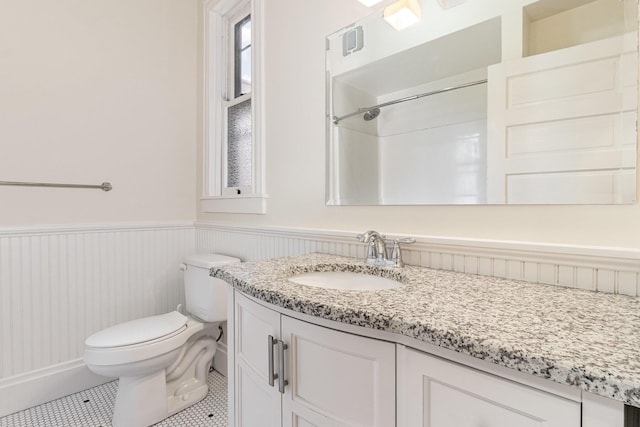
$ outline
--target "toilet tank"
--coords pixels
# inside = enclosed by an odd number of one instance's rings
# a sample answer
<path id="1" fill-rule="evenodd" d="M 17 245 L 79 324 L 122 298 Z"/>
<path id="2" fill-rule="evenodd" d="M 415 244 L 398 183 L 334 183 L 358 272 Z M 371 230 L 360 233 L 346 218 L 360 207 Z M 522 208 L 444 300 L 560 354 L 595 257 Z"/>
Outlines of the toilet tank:
<path id="1" fill-rule="evenodd" d="M 214 278 L 210 276 L 210 268 L 240 262 L 238 258 L 217 254 L 195 254 L 183 258 L 184 279 L 186 308 L 187 312 L 199 319 L 206 322 L 219 322 L 227 319 L 227 283 L 220 279 Z"/>

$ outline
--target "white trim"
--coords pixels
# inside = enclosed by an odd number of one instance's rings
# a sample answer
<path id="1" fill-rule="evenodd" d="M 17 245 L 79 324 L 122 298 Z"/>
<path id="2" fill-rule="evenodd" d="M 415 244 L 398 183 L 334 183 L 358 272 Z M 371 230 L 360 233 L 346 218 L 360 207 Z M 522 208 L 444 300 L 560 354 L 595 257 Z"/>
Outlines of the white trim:
<path id="1" fill-rule="evenodd" d="M 226 377 L 228 376 L 228 365 L 227 360 L 228 358 L 227 345 L 221 342 L 217 342 L 217 351 L 214 360 L 213 366 L 215 370 Z"/>
<path id="2" fill-rule="evenodd" d="M 266 214 L 266 204 L 267 196 L 243 195 L 232 197 L 213 197 L 201 198 L 201 207 L 203 212 L 229 213 Z"/>
<path id="3" fill-rule="evenodd" d="M 265 155 L 265 128 L 266 124 L 265 115 L 265 77 L 264 73 L 265 55 L 264 49 L 265 31 L 265 0 L 251 0 L 252 18 L 252 57 L 252 116 L 253 127 L 252 132 L 254 144 L 254 169 L 253 174 L 254 184 L 254 194 L 259 195 L 266 196 Z"/>
<path id="4" fill-rule="evenodd" d="M 135 223 L 131 222 L 117 223 L 93 224 L 46 225 L 13 227 L 4 227 L 0 228 L 0 236 L 8 236 L 17 235 L 24 236 L 46 234 L 62 234 L 75 233 L 98 232 L 138 231 L 142 230 L 189 229 L 194 227 L 194 221 L 179 221 L 177 222 L 149 222 Z"/>
<path id="5" fill-rule="evenodd" d="M 217 1 L 207 1 L 204 6 L 203 27 L 202 76 L 203 92 L 202 96 L 203 156 L 202 164 L 203 172 L 203 194 L 214 194 L 220 186 L 219 177 L 207 165 L 213 161 L 215 154 L 218 150 L 219 140 L 218 134 L 215 130 L 221 127 L 221 103 L 214 101 L 221 98 L 221 83 L 215 84 L 216 80 L 220 82 L 222 69 L 219 56 L 223 49 L 223 40 L 219 37 L 214 38 L 216 43 L 212 43 L 212 29 L 223 25 L 219 14 L 213 12 Z"/>
<path id="6" fill-rule="evenodd" d="M 62 363 L 8 378 L 0 379 L 0 417 L 4 416 L 94 387 L 114 380 L 114 378 L 104 377 L 91 372 L 81 358 Z M 227 346 L 222 343 L 218 343 L 217 353 L 214 359 L 214 369 L 223 375 L 227 377 Z"/>
<path id="7" fill-rule="evenodd" d="M 252 44 L 252 115 L 253 165 L 251 194 L 233 195 L 223 195 L 224 184 L 222 172 L 224 156 L 221 129 L 225 128 L 221 119 L 223 110 L 222 101 L 226 89 L 224 59 L 225 44 L 222 37 L 224 29 L 224 15 L 228 14 L 238 5 L 242 5 L 246 0 L 232 0 L 220 1 L 210 0 L 205 5 L 203 53 L 203 127 L 204 142 L 203 171 L 204 182 L 201 208 L 205 212 L 262 214 L 266 213 L 265 175 L 264 106 L 264 0 L 251 0 Z"/>
<path id="8" fill-rule="evenodd" d="M 640 260 L 640 249 L 635 248 L 596 246 L 547 243 L 503 240 L 414 235 L 410 236 L 402 234 L 389 233 L 379 232 L 393 238 L 406 237 L 412 237 L 416 238 L 416 243 L 411 249 L 427 246 L 431 249 L 436 245 L 464 251 L 475 250 L 482 252 L 485 250 L 517 252 L 555 257 L 558 255 L 579 256 L 618 259 L 624 262 L 628 261 L 636 263 Z M 340 230 L 267 226 L 254 226 L 230 225 L 196 221 L 194 225 L 198 229 L 207 229 L 286 237 L 294 237 L 324 241 L 328 239 L 352 244 L 356 235 L 366 230 L 350 231 Z"/>
<path id="9" fill-rule="evenodd" d="M 0 380 L 0 417 L 87 389 L 113 380 L 113 378 L 102 377 L 91 372 L 80 358 L 70 361 Z"/>
<path id="10" fill-rule="evenodd" d="M 632 296 L 640 296 L 640 249 L 621 247 L 605 247 L 548 243 L 432 236 L 418 236 L 415 244 L 403 246 L 403 257 L 406 264 L 465 273 L 611 293 L 617 293 Z M 275 227 L 265 226 L 253 227 L 195 222 L 196 251 L 226 253 L 250 261 L 314 252 L 320 252 L 352 257 L 365 257 L 365 245 L 356 240 L 355 235 L 365 230 L 351 231 Z M 389 238 L 408 237 L 378 230 Z"/>

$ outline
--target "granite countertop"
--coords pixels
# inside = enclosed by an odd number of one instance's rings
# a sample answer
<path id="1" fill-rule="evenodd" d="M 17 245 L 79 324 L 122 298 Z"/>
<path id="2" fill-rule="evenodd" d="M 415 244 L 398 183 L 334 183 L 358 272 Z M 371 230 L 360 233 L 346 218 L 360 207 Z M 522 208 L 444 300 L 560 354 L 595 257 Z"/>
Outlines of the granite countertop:
<path id="1" fill-rule="evenodd" d="M 244 293 L 271 304 L 297 312 L 348 324 L 396 333 L 523 372 L 580 388 L 585 391 L 622 401 L 627 404 L 640 407 L 640 298 L 616 295 L 410 266 L 399 269 L 366 266 L 362 260 L 322 254 L 310 254 L 249 263 L 234 264 L 212 269 L 211 275 L 223 279 Z M 346 271 L 363 272 L 393 278 L 406 284 L 400 288 L 377 291 L 351 291 L 316 288 L 292 283 L 286 280 L 289 276 L 309 271 Z"/>

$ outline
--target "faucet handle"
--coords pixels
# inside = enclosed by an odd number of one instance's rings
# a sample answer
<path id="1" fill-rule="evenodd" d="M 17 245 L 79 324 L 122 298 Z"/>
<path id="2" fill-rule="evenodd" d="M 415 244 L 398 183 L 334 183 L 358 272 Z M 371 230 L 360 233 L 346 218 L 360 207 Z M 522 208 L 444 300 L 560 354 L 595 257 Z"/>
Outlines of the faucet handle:
<path id="1" fill-rule="evenodd" d="M 402 254 L 400 244 L 411 244 L 416 242 L 415 238 L 410 237 L 408 238 L 397 239 L 393 240 L 394 245 L 392 251 L 391 260 L 395 267 L 403 267 L 404 265 L 402 258 Z"/>
<path id="2" fill-rule="evenodd" d="M 372 238 L 380 238 L 383 240 L 387 239 L 385 235 L 382 235 L 377 232 L 373 230 L 370 230 L 364 233 L 358 234 L 357 233 L 356 237 L 358 241 L 366 243 L 369 243 Z"/>
<path id="3" fill-rule="evenodd" d="M 356 235 L 357 240 L 364 243 L 367 243 L 367 252 L 365 260 L 365 263 L 370 264 L 375 264 L 381 256 L 386 260 L 386 248 L 384 247 L 384 243 L 386 236 L 382 235 L 372 229 L 364 233 Z"/>

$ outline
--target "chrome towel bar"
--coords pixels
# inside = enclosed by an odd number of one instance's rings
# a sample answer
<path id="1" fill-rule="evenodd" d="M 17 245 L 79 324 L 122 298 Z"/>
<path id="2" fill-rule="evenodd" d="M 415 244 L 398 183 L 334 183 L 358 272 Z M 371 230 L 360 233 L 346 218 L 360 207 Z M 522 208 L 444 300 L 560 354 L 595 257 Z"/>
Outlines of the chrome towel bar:
<path id="1" fill-rule="evenodd" d="M 108 182 L 104 182 L 99 185 L 68 184 L 48 183 L 26 182 L 20 182 L 0 181 L 0 185 L 11 186 L 18 186 L 41 187 L 49 187 L 72 188 L 77 188 L 100 189 L 106 192 L 112 190 L 112 185 Z"/>

